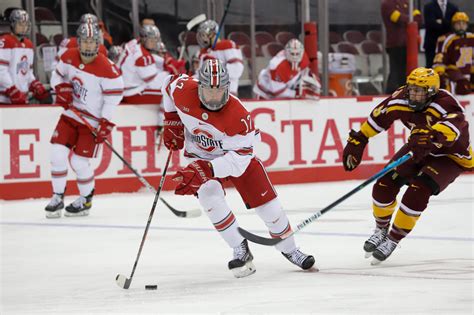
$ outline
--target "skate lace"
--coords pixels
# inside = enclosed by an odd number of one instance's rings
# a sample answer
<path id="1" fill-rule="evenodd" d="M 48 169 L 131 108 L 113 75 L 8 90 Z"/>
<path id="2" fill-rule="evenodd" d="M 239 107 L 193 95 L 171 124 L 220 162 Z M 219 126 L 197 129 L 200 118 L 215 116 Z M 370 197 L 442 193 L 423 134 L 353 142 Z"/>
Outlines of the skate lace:
<path id="1" fill-rule="evenodd" d="M 371 236 L 370 237 L 368 241 L 372 243 L 377 244 L 384 240 L 387 234 L 387 230 L 385 229 L 377 229 L 379 228 L 375 229 L 374 234 Z"/>
<path id="2" fill-rule="evenodd" d="M 76 208 L 81 208 L 87 201 L 85 197 L 81 196 L 78 198 L 74 201 L 73 201 L 72 205 Z"/>
<path id="3" fill-rule="evenodd" d="M 248 252 L 247 247 L 246 241 L 244 241 L 238 246 L 233 248 L 233 258 L 235 259 L 244 260 Z"/>
<path id="4" fill-rule="evenodd" d="M 63 201 L 62 196 L 58 194 L 53 194 L 52 198 L 49 203 L 48 206 L 53 206 L 53 207 L 59 204 Z"/>
<path id="5" fill-rule="evenodd" d="M 304 261 L 308 256 L 307 255 L 303 253 L 297 248 L 287 256 L 293 263 L 299 265 L 297 266 L 302 266 Z"/>
<path id="6" fill-rule="evenodd" d="M 398 244 L 390 239 L 387 238 L 382 244 L 381 243 L 377 249 L 385 255 L 387 255 L 391 254 Z"/>

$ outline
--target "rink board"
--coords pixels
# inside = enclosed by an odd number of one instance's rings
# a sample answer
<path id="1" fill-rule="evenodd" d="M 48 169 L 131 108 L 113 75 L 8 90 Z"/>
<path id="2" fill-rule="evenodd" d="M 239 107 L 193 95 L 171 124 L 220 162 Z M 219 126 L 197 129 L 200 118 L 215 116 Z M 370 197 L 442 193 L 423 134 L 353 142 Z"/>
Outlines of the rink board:
<path id="1" fill-rule="evenodd" d="M 367 178 L 380 169 L 388 160 L 404 143 L 408 136 L 408 131 L 401 123 L 396 122 L 389 131 L 371 139 L 362 164 L 355 172 L 346 173 L 341 166 L 342 152 L 350 128 L 358 129 L 370 112 L 383 98 L 377 97 L 361 97 L 357 98 L 323 98 L 319 102 L 301 100 L 244 101 L 252 116 L 256 127 L 260 129 L 263 141 L 256 146 L 256 154 L 262 160 L 275 184 L 303 183 Z M 50 179 L 50 145 L 49 140 L 63 108 L 46 105 L 42 106 L 0 106 L 0 130 L 1 166 L 0 199 L 8 200 L 30 198 L 46 197 L 51 194 Z M 155 143 L 155 131 L 158 119 L 158 107 L 154 105 L 119 105 L 113 119 L 117 126 L 112 133 L 111 141 L 115 149 L 155 186 L 158 183 L 167 152 L 163 146 L 159 152 Z M 97 193 L 132 192 L 142 188 L 140 182 L 133 174 L 106 146 L 92 162 L 95 168 Z M 474 95 L 459 97 L 472 128 Z M 184 166 L 186 162 L 182 155 L 176 154 L 172 160 L 169 174 L 173 174 L 178 168 Z M 74 172 L 70 169 L 68 175 L 68 193 L 77 194 Z M 164 189 L 173 189 L 173 183 L 166 181 Z"/>

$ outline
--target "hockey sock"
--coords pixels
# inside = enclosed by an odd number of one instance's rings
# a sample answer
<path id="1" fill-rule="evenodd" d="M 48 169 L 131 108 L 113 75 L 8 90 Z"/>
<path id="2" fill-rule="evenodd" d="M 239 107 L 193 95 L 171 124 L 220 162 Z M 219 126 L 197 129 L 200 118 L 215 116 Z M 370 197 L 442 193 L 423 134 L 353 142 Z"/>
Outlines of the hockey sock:
<path id="1" fill-rule="evenodd" d="M 80 156 L 73 154 L 71 161 L 71 165 L 76 173 L 77 177 L 77 183 L 79 191 L 81 196 L 87 196 L 91 193 L 94 188 L 94 171 L 91 166 L 88 158 Z"/>
<path id="2" fill-rule="evenodd" d="M 198 196 L 200 204 L 214 226 L 221 236 L 228 244 L 232 248 L 239 246 L 244 239 L 237 230 L 238 226 L 238 223 L 230 208 L 225 200 L 224 190 L 219 182 L 215 180 L 210 180 L 202 185 L 198 191 Z"/>
<path id="3" fill-rule="evenodd" d="M 396 200 L 393 201 L 388 203 L 381 203 L 374 199 L 373 200 L 373 215 L 375 219 L 377 228 L 387 228 L 389 227 L 392 216 L 396 208 L 397 204 Z"/>
<path id="4" fill-rule="evenodd" d="M 423 181 L 415 180 L 408 188 L 403 197 L 391 230 L 388 236 L 393 240 L 398 242 L 408 235 L 415 226 L 421 214 L 426 208 L 432 192 L 431 190 Z"/>
<path id="5" fill-rule="evenodd" d="M 52 144 L 51 155 L 51 172 L 53 192 L 59 194 L 64 193 L 66 185 L 67 180 L 68 166 L 68 158 L 69 150 L 66 146 L 58 144 Z"/>
<path id="6" fill-rule="evenodd" d="M 265 225 L 267 226 L 272 237 L 282 237 L 287 233 L 291 232 L 291 226 L 287 217 L 282 208 L 278 198 L 274 198 L 274 199 L 268 202 L 263 205 L 256 208 L 256 212 L 260 218 L 264 221 Z M 285 253 L 289 253 L 293 251 L 296 247 L 295 241 L 293 236 L 291 236 L 282 241 L 275 246 L 279 251 Z"/>

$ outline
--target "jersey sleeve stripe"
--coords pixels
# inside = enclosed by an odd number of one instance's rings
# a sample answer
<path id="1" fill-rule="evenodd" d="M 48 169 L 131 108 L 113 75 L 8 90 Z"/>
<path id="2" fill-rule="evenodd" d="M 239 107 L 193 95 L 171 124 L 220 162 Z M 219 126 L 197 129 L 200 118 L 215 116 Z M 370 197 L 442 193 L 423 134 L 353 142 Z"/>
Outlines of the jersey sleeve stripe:
<path id="1" fill-rule="evenodd" d="M 4 65 L 8 66 L 10 64 L 9 61 L 1 59 L 0 60 L 0 65 Z"/>
<path id="2" fill-rule="evenodd" d="M 236 62 L 240 63 L 243 63 L 243 60 L 239 58 L 232 58 L 228 60 L 227 59 L 226 63 L 238 63 Z"/>
<path id="3" fill-rule="evenodd" d="M 156 74 L 153 75 L 143 79 L 144 82 L 149 82 L 153 80 L 156 76 Z"/>

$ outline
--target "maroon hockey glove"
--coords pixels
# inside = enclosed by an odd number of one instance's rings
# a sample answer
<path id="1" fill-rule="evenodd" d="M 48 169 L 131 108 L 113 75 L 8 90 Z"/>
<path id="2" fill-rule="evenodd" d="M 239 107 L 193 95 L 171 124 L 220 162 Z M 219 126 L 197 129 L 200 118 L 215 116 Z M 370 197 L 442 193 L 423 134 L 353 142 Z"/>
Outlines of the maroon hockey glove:
<path id="1" fill-rule="evenodd" d="M 95 142 L 98 143 L 103 143 L 107 138 L 115 125 L 106 119 L 104 118 L 103 118 L 99 120 L 99 125 L 96 131 L 96 135 Z"/>
<path id="2" fill-rule="evenodd" d="M 364 150 L 368 142 L 368 138 L 360 131 L 358 132 L 351 130 L 349 134 L 349 139 L 348 137 L 347 143 L 343 151 L 343 166 L 346 171 L 351 171 L 355 169 L 361 162 Z"/>
<path id="3" fill-rule="evenodd" d="M 67 110 L 71 104 L 73 100 L 73 87 L 71 84 L 67 83 L 62 83 L 55 86 L 56 99 L 56 103 L 61 106 L 65 109 Z"/>
<path id="4" fill-rule="evenodd" d="M 38 100 L 42 100 L 48 97 L 49 95 L 42 83 L 38 80 L 34 80 L 30 85 L 30 86 L 29 90 L 32 92 L 34 97 Z"/>
<path id="5" fill-rule="evenodd" d="M 413 161 L 417 163 L 421 161 L 427 156 L 434 150 L 439 148 L 446 143 L 446 137 L 441 133 L 435 130 L 430 129 L 427 127 L 423 126 L 421 127 L 414 127 L 411 132 L 410 136 L 408 140 L 408 146 L 413 153 Z"/>
<path id="6" fill-rule="evenodd" d="M 461 79 L 463 80 L 456 81 L 456 85 L 455 90 L 456 94 L 461 95 L 466 95 L 471 93 L 471 86 L 470 81 L 466 79 Z"/>
<path id="7" fill-rule="evenodd" d="M 209 161 L 198 160 L 191 163 L 186 167 L 175 174 L 172 178 L 175 181 L 179 182 L 175 190 L 175 194 L 180 195 L 192 195 L 196 194 L 199 189 L 202 185 L 213 177 L 213 172 L 212 165 Z"/>
<path id="8" fill-rule="evenodd" d="M 181 150 L 184 146 L 184 126 L 180 119 L 178 114 L 175 112 L 165 112 L 164 116 L 165 116 L 164 122 L 163 137 L 163 141 L 165 145 L 168 150 Z"/>
<path id="9" fill-rule="evenodd" d="M 12 104 L 26 104 L 27 102 L 27 98 L 26 94 L 20 91 L 17 87 L 13 85 L 5 91 L 5 94 L 9 97 Z"/>

